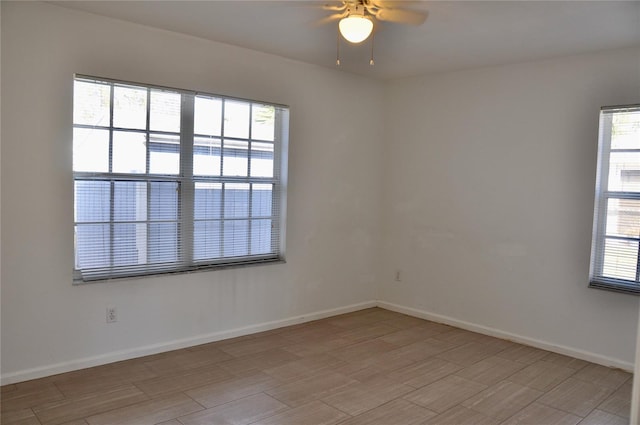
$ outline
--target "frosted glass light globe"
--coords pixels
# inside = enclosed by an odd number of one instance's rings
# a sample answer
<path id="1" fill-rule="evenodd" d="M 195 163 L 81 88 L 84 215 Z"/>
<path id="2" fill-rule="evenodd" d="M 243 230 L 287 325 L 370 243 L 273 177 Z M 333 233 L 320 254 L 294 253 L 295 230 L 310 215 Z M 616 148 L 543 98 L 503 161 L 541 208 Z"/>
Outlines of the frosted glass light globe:
<path id="1" fill-rule="evenodd" d="M 341 19 L 339 23 L 339 30 L 343 37 L 348 41 L 355 44 L 359 43 L 367 39 L 373 30 L 373 22 L 365 16 L 353 15 L 348 17 Z"/>

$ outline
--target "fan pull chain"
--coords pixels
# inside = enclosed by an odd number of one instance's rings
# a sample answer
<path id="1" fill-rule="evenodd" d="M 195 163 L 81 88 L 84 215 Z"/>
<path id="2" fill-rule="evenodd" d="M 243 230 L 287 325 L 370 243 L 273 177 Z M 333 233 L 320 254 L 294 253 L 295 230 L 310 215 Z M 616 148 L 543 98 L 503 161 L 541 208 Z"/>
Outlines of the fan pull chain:
<path id="1" fill-rule="evenodd" d="M 374 65 L 374 40 L 375 32 L 372 32 L 371 37 L 371 55 L 369 64 L 372 66 Z"/>
<path id="2" fill-rule="evenodd" d="M 338 28 L 337 35 L 337 51 L 336 66 L 340 66 L 340 33 Z"/>

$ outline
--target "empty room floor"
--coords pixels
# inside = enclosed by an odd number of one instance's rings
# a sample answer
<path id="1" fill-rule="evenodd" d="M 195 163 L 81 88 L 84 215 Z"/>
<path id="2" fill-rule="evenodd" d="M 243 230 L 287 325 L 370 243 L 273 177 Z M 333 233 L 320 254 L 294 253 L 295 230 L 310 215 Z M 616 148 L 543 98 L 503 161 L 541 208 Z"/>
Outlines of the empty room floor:
<path id="1" fill-rule="evenodd" d="M 2 387 L 2 424 L 132 425 L 155 424 L 171 425 L 252 424 L 330 425 L 381 424 L 389 425 L 416 424 L 484 425 L 499 424 L 627 425 L 629 416 L 632 374 L 538 349 L 377 308 L 373 308 L 299 325 L 68 373 Z"/>

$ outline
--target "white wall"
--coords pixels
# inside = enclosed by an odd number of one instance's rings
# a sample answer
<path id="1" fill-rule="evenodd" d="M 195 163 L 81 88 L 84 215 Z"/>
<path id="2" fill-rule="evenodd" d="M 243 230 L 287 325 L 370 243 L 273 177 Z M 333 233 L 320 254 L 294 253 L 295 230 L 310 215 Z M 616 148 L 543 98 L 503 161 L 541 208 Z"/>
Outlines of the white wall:
<path id="1" fill-rule="evenodd" d="M 379 239 L 383 89 L 374 81 L 265 54 L 69 10 L 53 5 L 25 2 L 2 2 L 2 165 L 2 257 L 1 322 L 3 383 L 160 349 L 173 342 L 184 345 L 218 332 L 373 300 L 375 292 L 376 245 Z M 282 103 L 291 107 L 287 250 L 287 264 L 85 285 L 72 287 L 73 247 L 73 202 L 71 161 L 72 81 L 74 72 Z M 118 308 L 119 322 L 106 325 L 105 307 L 112 304 Z"/>
<path id="2" fill-rule="evenodd" d="M 378 299 L 461 322 L 468 322 L 503 335 L 509 334 L 549 344 L 603 362 L 632 369 L 638 313 L 638 297 L 587 288 L 594 193 L 599 106 L 640 102 L 640 49 L 630 49 L 561 59 L 474 70 L 395 81 L 389 85 L 386 157 L 389 172 L 385 192 L 385 254 Z M 393 282 L 395 269 L 402 270 L 402 282 Z"/>
<path id="3" fill-rule="evenodd" d="M 230 330 L 378 299 L 442 317 L 585 353 L 602 362 L 629 366 L 632 362 L 639 302 L 636 297 L 586 289 L 595 175 L 598 107 L 640 101 L 640 53 L 638 49 L 415 78 L 386 84 L 251 51 L 42 4 L 1 2 L 2 35 L 1 224 L 2 241 L 1 348 L 3 383 L 213 338 Z M 286 264 L 72 287 L 73 243 L 71 152 L 72 77 L 74 72 L 290 104 L 291 110 L 290 176 Z M 105 306 L 116 305 L 120 321 L 106 325 Z M 395 269 L 402 270 L 402 283 L 393 282 Z"/>

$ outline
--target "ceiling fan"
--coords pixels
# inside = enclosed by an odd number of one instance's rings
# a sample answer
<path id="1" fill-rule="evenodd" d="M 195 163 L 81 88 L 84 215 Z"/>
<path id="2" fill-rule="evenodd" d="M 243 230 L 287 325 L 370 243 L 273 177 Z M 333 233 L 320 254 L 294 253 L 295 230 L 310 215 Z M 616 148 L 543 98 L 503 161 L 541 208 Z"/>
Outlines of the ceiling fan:
<path id="1" fill-rule="evenodd" d="M 338 41 L 337 45 L 338 53 L 336 64 L 340 66 L 339 53 L 339 41 L 340 35 L 346 40 L 351 43 L 356 44 L 363 42 L 372 34 L 374 27 L 374 22 L 379 21 L 413 25 L 417 26 L 423 24 L 427 17 L 427 12 L 393 7 L 391 1 L 377 0 L 342 0 L 340 5 L 334 5 L 328 4 L 323 7 L 325 10 L 334 11 L 335 13 L 321 20 L 320 23 L 327 23 L 332 21 L 339 20 L 338 29 Z M 373 56 L 373 41 L 370 65 L 374 65 Z"/>

